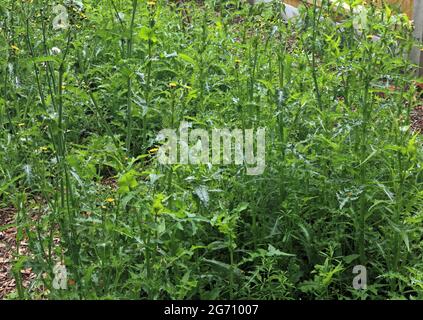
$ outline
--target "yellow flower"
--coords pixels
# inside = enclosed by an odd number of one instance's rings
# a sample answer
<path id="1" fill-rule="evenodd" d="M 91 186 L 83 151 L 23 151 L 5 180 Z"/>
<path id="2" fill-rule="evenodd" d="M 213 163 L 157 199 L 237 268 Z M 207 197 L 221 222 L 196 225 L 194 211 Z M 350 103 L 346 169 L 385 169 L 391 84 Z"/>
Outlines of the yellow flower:
<path id="1" fill-rule="evenodd" d="M 19 53 L 20 49 L 15 45 L 11 45 L 11 47 L 14 51 L 15 53 Z"/>
<path id="2" fill-rule="evenodd" d="M 240 59 L 236 59 L 235 62 L 235 64 L 240 64 L 241 62 L 241 60 Z"/>
<path id="3" fill-rule="evenodd" d="M 158 148 L 153 148 L 147 151 L 151 154 L 155 153 L 160 149 Z"/>
<path id="4" fill-rule="evenodd" d="M 19 123 L 18 126 L 20 127 L 24 127 L 25 125 L 25 123 Z"/>
<path id="5" fill-rule="evenodd" d="M 40 147 L 39 150 L 40 152 L 44 152 L 48 151 L 48 147 L 44 146 Z"/>
<path id="6" fill-rule="evenodd" d="M 107 203 L 114 203 L 115 201 L 116 200 L 110 197 L 105 200 Z"/>
<path id="7" fill-rule="evenodd" d="M 170 82 L 169 85 L 170 88 L 176 88 L 177 87 L 177 83 L 173 82 Z"/>
<path id="8" fill-rule="evenodd" d="M 146 3 L 150 6 L 152 6 L 156 5 L 156 0 L 151 0 Z"/>

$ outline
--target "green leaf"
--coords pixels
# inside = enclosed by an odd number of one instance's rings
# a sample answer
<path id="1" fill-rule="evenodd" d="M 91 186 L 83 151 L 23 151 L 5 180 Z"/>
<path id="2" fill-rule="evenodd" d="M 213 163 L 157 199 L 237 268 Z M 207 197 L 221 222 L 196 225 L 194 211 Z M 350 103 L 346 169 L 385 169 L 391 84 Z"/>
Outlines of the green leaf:
<path id="1" fill-rule="evenodd" d="M 214 265 L 226 271 L 231 271 L 231 269 L 233 270 L 236 275 L 241 276 L 242 274 L 242 270 L 234 266 L 230 267 L 232 266 L 228 264 L 223 262 L 211 259 L 204 259 L 204 261 Z"/>
<path id="2" fill-rule="evenodd" d="M 351 254 L 353 255 L 349 255 L 342 258 L 347 264 L 349 264 L 353 261 L 360 257 L 360 255 L 358 254 Z"/>
<path id="3" fill-rule="evenodd" d="M 179 53 L 178 56 L 180 58 L 184 61 L 189 63 L 193 65 L 197 65 L 196 64 L 195 60 L 191 57 L 185 54 L 181 53 Z"/>
<path id="4" fill-rule="evenodd" d="M 267 255 L 270 256 L 296 256 L 293 254 L 291 254 L 284 252 L 281 251 L 270 244 L 269 243 L 268 248 Z"/>
<path id="5" fill-rule="evenodd" d="M 154 35 L 154 30 L 145 26 L 143 26 L 140 30 L 139 34 L 138 34 L 141 40 L 145 40 L 146 41 L 150 40 L 154 43 L 157 42 L 157 38 L 155 34 Z"/>
<path id="6" fill-rule="evenodd" d="M 118 192 L 121 193 L 127 193 L 132 189 L 136 188 L 138 184 L 135 177 L 137 173 L 136 174 L 135 170 L 130 170 L 119 178 L 118 183 Z"/>

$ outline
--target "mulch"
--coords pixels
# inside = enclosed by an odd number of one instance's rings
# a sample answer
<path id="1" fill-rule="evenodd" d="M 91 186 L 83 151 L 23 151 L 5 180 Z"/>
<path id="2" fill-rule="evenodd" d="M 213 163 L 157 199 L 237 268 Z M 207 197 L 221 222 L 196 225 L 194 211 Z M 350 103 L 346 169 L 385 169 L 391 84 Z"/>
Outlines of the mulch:
<path id="1" fill-rule="evenodd" d="M 12 267 L 17 248 L 16 245 L 16 227 L 12 226 L 4 230 L 0 231 L 0 300 L 6 298 L 8 294 L 16 291 L 16 283 L 12 273 Z M 16 211 L 14 208 L 0 208 L 0 228 L 14 223 Z M 21 270 L 21 273 L 24 287 L 28 287 L 31 282 L 36 276 L 32 271 L 31 268 Z M 19 255 L 28 255 L 28 246 L 26 242 L 22 241 L 19 248 Z"/>
<path id="2" fill-rule="evenodd" d="M 416 83 L 417 93 L 417 98 L 421 103 L 421 105 L 416 107 L 410 114 L 411 129 L 415 132 L 418 133 L 423 134 L 423 83 L 418 82 Z"/>
<path id="3" fill-rule="evenodd" d="M 423 134 L 423 105 L 416 107 L 411 113 L 410 118 L 411 116 L 411 126 L 414 132 L 419 132 L 417 133 Z"/>

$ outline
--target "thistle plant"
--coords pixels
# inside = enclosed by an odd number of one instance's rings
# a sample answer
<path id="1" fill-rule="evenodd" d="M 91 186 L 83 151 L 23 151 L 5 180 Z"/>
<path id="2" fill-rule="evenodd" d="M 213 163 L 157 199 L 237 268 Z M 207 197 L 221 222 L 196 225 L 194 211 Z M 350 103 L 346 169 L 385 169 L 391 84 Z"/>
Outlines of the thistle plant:
<path id="1" fill-rule="evenodd" d="M 12 216 L 0 230 L 13 239 L 3 252 L 8 255 L 16 287 L 3 298 L 12 299 L 390 299 L 395 298 L 418 299 L 422 298 L 422 162 L 421 135 L 410 128 L 410 112 L 422 102 L 413 67 L 406 57 L 414 44 L 410 19 L 387 4 L 360 7 L 361 1 L 348 1 L 350 11 L 325 0 L 299 6 L 297 15 L 285 21 L 285 5 L 279 2 L 254 4 L 242 1 L 76 1 L 70 0 L 55 8 L 46 1 L 5 1 L 0 10 L 0 213 Z M 248 176 L 246 163 L 161 164 L 158 153 L 165 143 L 156 137 L 162 129 L 178 129 L 183 121 L 191 123 L 193 129 L 255 130 L 266 127 L 266 145 L 253 151 L 265 150 L 266 167 L 261 175 Z M 367 288 L 356 289 L 353 282 L 357 265 L 367 271 Z M 189 145 L 192 157 L 197 139 L 191 138 Z"/>

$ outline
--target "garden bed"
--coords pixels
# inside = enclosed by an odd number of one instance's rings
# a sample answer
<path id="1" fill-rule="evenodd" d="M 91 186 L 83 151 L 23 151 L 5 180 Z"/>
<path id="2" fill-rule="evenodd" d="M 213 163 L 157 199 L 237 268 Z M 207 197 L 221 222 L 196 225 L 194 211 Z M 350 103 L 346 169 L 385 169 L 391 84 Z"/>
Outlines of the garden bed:
<path id="1" fill-rule="evenodd" d="M 38 3 L 9 1 L 0 11 L 0 59 L 1 96 L 0 101 L 0 207 L 1 243 L 0 295 L 7 299 L 402 299 L 423 299 L 422 270 L 423 155 L 421 129 L 422 101 L 412 63 L 407 58 L 414 44 L 410 19 L 388 8 L 357 11 L 342 16 L 328 7 L 303 6 L 295 19 L 288 19 L 280 2 L 251 6 L 244 2 L 188 1 L 66 1 L 61 8 Z M 178 143 L 178 157 L 167 157 L 165 134 Z M 212 146 L 224 136 L 223 132 L 235 135 L 226 145 Z M 357 287 L 355 270 L 366 270 L 366 275 Z M 220 156 L 230 150 L 234 157 Z M 237 140 L 237 132 L 246 135 Z M 17 282 L 19 290 L 11 291 Z"/>

